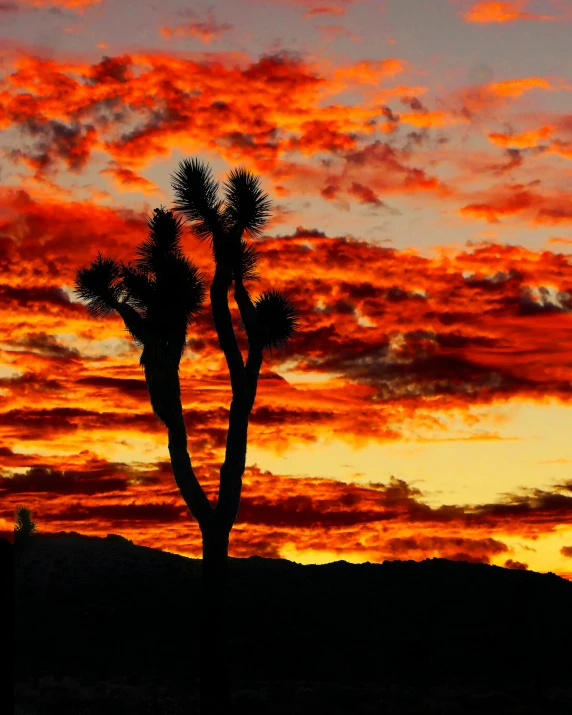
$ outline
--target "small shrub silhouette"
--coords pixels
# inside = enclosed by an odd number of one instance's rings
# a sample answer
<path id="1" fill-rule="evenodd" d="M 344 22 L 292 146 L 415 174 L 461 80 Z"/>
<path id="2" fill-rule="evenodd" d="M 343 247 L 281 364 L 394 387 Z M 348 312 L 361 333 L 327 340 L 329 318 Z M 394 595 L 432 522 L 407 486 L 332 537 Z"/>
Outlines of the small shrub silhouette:
<path id="1" fill-rule="evenodd" d="M 15 546 L 22 548 L 29 546 L 37 532 L 36 524 L 32 519 L 32 513 L 30 509 L 24 506 L 20 506 L 16 511 L 16 522 L 14 528 L 14 542 Z"/>

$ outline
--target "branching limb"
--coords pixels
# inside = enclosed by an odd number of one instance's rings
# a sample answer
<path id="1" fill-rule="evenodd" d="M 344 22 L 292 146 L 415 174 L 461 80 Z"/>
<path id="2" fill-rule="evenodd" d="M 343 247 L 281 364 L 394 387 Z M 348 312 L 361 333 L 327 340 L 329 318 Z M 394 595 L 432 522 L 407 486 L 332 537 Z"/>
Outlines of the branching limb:
<path id="1" fill-rule="evenodd" d="M 142 317 L 140 315 L 133 307 L 124 302 L 117 301 L 113 309 L 120 315 L 124 322 L 127 329 L 137 342 L 143 345 L 146 341 L 147 335 Z"/>
<path id="2" fill-rule="evenodd" d="M 244 373 L 244 387 L 240 394 L 233 392 L 233 398 L 230 409 L 225 458 L 220 473 L 219 497 L 216 509 L 217 518 L 224 527 L 230 530 L 236 519 L 239 508 L 243 474 L 245 469 L 249 418 L 255 399 L 259 373 L 263 358 L 263 350 L 258 334 L 258 330 L 256 310 L 240 278 L 235 276 L 235 297 L 249 341 L 249 353 Z"/>
<path id="3" fill-rule="evenodd" d="M 245 384 L 246 398 L 245 407 L 249 415 L 253 406 L 256 394 L 258 378 L 263 359 L 263 349 L 258 322 L 256 308 L 243 284 L 242 280 L 239 278 L 235 280 L 235 297 L 247 335 L 249 343 L 249 352 L 245 369 Z"/>
<path id="4" fill-rule="evenodd" d="M 209 526 L 214 517 L 215 512 L 196 476 L 193 469 L 188 449 L 186 430 L 181 409 L 180 418 L 169 427 L 168 434 L 168 445 L 174 477 L 181 494 L 191 513 L 198 523 L 202 531 Z"/>
<path id="5" fill-rule="evenodd" d="M 222 261 L 217 264 L 210 291 L 212 312 L 220 346 L 224 353 L 229 371 L 233 396 L 240 396 L 244 391 L 244 360 L 239 348 L 235 334 L 228 302 L 228 290 L 232 280 L 231 268 Z"/>
<path id="6" fill-rule="evenodd" d="M 258 328 L 256 310 L 248 292 L 240 278 L 235 277 L 235 282 L 234 296 L 239 309 L 244 327 L 248 338 L 249 344 L 253 344 L 259 342 L 258 333 Z"/>
<path id="7" fill-rule="evenodd" d="M 247 359 L 245 371 L 246 375 L 246 408 L 250 415 L 256 396 L 258 379 L 263 360 L 263 351 L 261 346 L 253 345 L 249 349 L 249 354 Z"/>
<path id="8" fill-rule="evenodd" d="M 194 472 L 188 450 L 187 434 L 183 414 L 180 390 L 180 384 L 177 365 L 160 364 L 156 365 L 145 363 L 144 367 L 146 380 L 153 410 L 168 429 L 168 445 L 174 477 L 181 494 L 189 509 L 201 527 L 209 524 L 214 515 L 214 510 L 198 480 Z"/>

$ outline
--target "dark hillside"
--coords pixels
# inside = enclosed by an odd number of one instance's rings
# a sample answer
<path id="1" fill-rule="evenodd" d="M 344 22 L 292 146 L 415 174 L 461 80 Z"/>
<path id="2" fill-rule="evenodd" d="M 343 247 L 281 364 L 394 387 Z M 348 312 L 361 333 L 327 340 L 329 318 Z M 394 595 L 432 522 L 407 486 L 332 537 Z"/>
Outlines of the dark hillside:
<path id="1" fill-rule="evenodd" d="M 288 561 L 255 557 L 231 560 L 234 672 L 235 680 L 315 681 L 345 683 L 464 683 L 479 687 L 508 684 L 570 685 L 570 644 L 572 640 L 572 584 L 558 576 L 441 559 L 356 565 L 342 561 L 322 566 L 302 566 Z M 160 677 L 188 682 L 197 671 L 198 629 L 194 618 L 199 597 L 200 561 L 134 545 L 118 536 L 103 538 L 63 534 L 41 536 L 16 562 L 16 679 L 24 680 L 35 673 L 100 678 L 126 674 L 130 678 Z"/>
<path id="2" fill-rule="evenodd" d="M 249 559 L 231 559 L 232 590 L 231 609 L 237 626 L 234 634 L 235 672 L 245 675 L 306 677 L 338 680 L 437 677 L 470 679 L 528 677 L 527 670 L 555 681 L 570 678 L 569 663 L 562 656 L 572 640 L 572 584 L 556 576 L 470 563 L 441 560 L 354 565 L 342 561 L 322 566 L 303 566 L 287 561 L 254 557 Z M 200 561 L 134 545 L 120 537 L 102 538 L 65 535 L 44 536 L 19 560 L 16 572 L 16 625 L 20 643 L 36 642 L 42 670 L 96 668 L 117 672 L 142 669 L 189 672 L 197 653 L 196 626 L 192 618 L 199 596 Z M 25 671 L 29 649 L 17 655 L 17 668 Z"/>

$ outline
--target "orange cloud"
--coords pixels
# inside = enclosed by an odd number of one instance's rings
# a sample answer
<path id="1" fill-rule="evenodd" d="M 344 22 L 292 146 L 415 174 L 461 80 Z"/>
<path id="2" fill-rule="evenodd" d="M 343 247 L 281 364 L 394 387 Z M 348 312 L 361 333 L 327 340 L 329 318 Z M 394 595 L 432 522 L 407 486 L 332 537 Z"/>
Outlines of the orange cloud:
<path id="1" fill-rule="evenodd" d="M 520 79 L 505 81 L 488 85 L 489 92 L 507 97 L 518 97 L 525 92 L 535 89 L 541 89 L 550 90 L 555 88 L 549 81 L 538 77 L 529 77 Z"/>
<path id="2" fill-rule="evenodd" d="M 494 23 L 509 23 L 522 20 L 552 21 L 558 19 L 553 15 L 541 15 L 525 11 L 524 8 L 529 4 L 529 0 L 516 0 L 501 2 L 494 0 L 483 0 L 474 4 L 463 14 L 463 18 L 466 22 L 483 24 Z"/>
<path id="3" fill-rule="evenodd" d="M 449 99 L 445 104 L 450 107 L 450 111 L 471 122 L 487 119 L 498 121 L 499 117 L 526 93 L 534 90 L 557 91 L 569 91 L 571 87 L 564 78 L 525 77 L 498 82 L 490 82 L 482 85 L 474 84 L 462 87 L 452 92 Z M 559 122 L 563 121 L 564 117 L 560 115 L 550 117 L 550 122 L 557 129 Z"/>
<path id="4" fill-rule="evenodd" d="M 352 64 L 336 68 L 334 72 L 334 79 L 341 82 L 348 84 L 356 82 L 366 84 L 376 85 L 386 78 L 391 77 L 404 71 L 405 67 L 404 61 L 397 58 L 390 58 L 384 60 L 374 61 L 366 60 L 362 60 Z"/>
<path id="5" fill-rule="evenodd" d="M 548 125 L 537 130 L 533 130 L 513 135 L 509 135 L 501 133 L 489 133 L 488 137 L 491 142 L 498 145 L 507 147 L 526 148 L 536 147 L 543 140 L 548 139 L 555 128 Z"/>
<path id="6" fill-rule="evenodd" d="M 446 126 L 459 123 L 462 119 L 457 116 L 440 111 L 429 112 L 429 110 L 421 113 L 403 113 L 399 114 L 401 122 L 422 128 L 430 128 Z"/>
<path id="7" fill-rule="evenodd" d="M 519 149 L 530 149 L 539 148 L 546 152 L 559 155 L 565 158 L 572 159 L 572 142 L 551 137 L 558 128 L 552 125 L 546 125 L 540 128 L 513 134 L 494 132 L 488 134 L 489 141 L 497 145 Z"/>
<path id="8" fill-rule="evenodd" d="M 308 18 L 325 15 L 345 15 L 346 9 L 340 5 L 320 5 L 322 6 L 317 6 L 309 10 L 305 13 L 305 17 Z"/>
<path id="9" fill-rule="evenodd" d="M 568 142 L 556 139 L 551 143 L 549 149 L 550 151 L 557 154 L 569 159 L 572 159 L 572 142 Z"/>
<path id="10" fill-rule="evenodd" d="M 39 8 L 61 8 L 71 10 L 82 11 L 102 2 L 102 0 L 20 0 L 24 4 Z"/>

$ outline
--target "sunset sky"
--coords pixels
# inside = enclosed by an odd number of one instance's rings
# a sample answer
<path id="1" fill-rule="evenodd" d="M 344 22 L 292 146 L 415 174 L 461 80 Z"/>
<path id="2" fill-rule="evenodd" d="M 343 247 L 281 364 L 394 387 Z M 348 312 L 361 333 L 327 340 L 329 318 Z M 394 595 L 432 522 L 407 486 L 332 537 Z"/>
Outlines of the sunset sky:
<path id="1" fill-rule="evenodd" d="M 301 331 L 286 349 L 266 356 L 251 421 L 241 509 L 231 536 L 230 556 L 264 555 L 308 563 L 441 557 L 556 573 L 572 580 L 572 6 L 571 0 L 493 2 L 486 0 L 218 0 L 214 2 L 94 0 L 3 0 L 0 14 L 0 532 L 11 534 L 16 506 L 28 505 L 40 530 L 123 535 L 135 543 L 196 557 L 201 553 L 200 533 L 180 496 L 170 469 L 165 429 L 152 412 L 136 349 L 118 317 L 95 321 L 72 291 L 76 272 L 101 253 L 127 261 L 147 234 L 147 220 L 158 205 L 173 206 L 170 178 L 183 158 L 203 158 L 222 181 L 231 167 L 245 166 L 257 174 L 273 202 L 273 216 L 258 244 L 263 279 L 253 285 L 254 295 L 272 286 L 286 293 L 301 313 Z M 214 501 L 226 436 L 231 386 L 207 301 L 180 366 L 183 400 L 194 472 Z M 187 231 L 184 248 L 210 282 L 213 271 L 209 247 Z"/>

